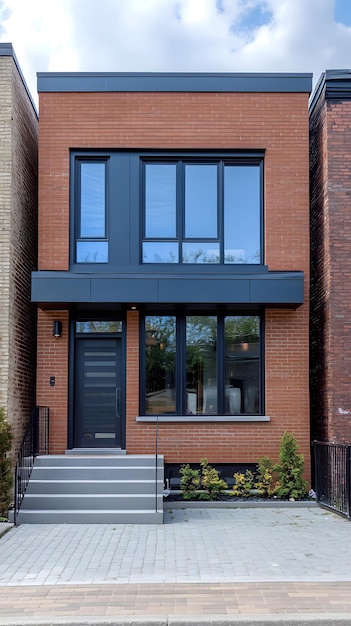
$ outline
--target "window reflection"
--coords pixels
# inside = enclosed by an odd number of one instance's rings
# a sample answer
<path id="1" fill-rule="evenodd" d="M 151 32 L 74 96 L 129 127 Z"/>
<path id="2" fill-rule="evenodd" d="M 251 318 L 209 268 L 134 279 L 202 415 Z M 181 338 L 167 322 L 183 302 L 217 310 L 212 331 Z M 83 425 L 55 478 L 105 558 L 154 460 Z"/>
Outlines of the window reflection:
<path id="1" fill-rule="evenodd" d="M 175 359 L 176 351 L 176 318 L 173 316 L 147 316 L 145 319 L 145 372 L 146 380 L 145 413 L 154 415 L 163 414 L 174 414 L 176 411 L 176 363 Z"/>
<path id="2" fill-rule="evenodd" d="M 185 165 L 185 238 L 217 238 L 217 165 L 202 165 Z"/>
<path id="3" fill-rule="evenodd" d="M 219 244 L 214 243 L 210 242 L 200 242 L 198 243 L 183 243 L 182 249 L 182 253 L 183 263 L 219 263 L 220 259 L 220 253 Z"/>
<path id="4" fill-rule="evenodd" d="M 178 242 L 143 242 L 143 263 L 178 263 Z"/>
<path id="5" fill-rule="evenodd" d="M 237 166 L 226 166 L 224 172 L 224 238 L 225 250 L 224 263 L 260 263 L 260 172 L 257 166 Z"/>
<path id="6" fill-rule="evenodd" d="M 145 235 L 147 238 L 176 237 L 176 164 L 146 164 L 145 169 Z"/>
<path id="7" fill-rule="evenodd" d="M 76 333 L 113 333 L 122 332 L 122 321 L 117 321 L 101 320 L 103 321 L 95 320 L 88 320 L 84 321 L 76 321 Z"/>
<path id="8" fill-rule="evenodd" d="M 76 258 L 78 263 L 104 263 L 108 262 L 108 244 L 106 241 L 102 242 L 96 241 L 78 241 L 76 245 Z"/>
<path id="9" fill-rule="evenodd" d="M 187 414 L 197 414 L 201 413 L 210 414 L 217 414 L 217 373 L 216 362 L 217 340 L 217 321 L 216 317 L 199 316 L 188 316 L 186 319 L 186 392 Z"/>
<path id="10" fill-rule="evenodd" d="M 105 162 L 83 162 L 80 164 L 81 174 L 80 215 L 80 238 L 101 237 L 105 237 Z"/>
<path id="11" fill-rule="evenodd" d="M 180 159 L 178 163 L 145 163 L 145 195 L 144 218 L 145 226 L 142 247 L 142 263 L 193 263 L 258 264 L 262 262 L 261 239 L 261 162 L 248 158 L 245 162 L 234 159 L 220 159 L 215 163 L 190 163 Z"/>
<path id="12" fill-rule="evenodd" d="M 252 315 L 226 316 L 186 315 L 172 316 L 155 316 L 145 317 L 145 414 L 160 415 L 164 414 L 211 415 L 259 415 L 262 408 L 260 400 L 260 317 Z M 178 324 L 179 332 L 176 336 L 176 324 Z M 176 387 L 176 370 L 179 379 Z"/>
<path id="13" fill-rule="evenodd" d="M 259 404 L 259 316 L 226 316 L 225 321 L 225 388 L 226 410 L 228 414 L 244 413 L 249 414 L 258 414 L 260 409 Z"/>

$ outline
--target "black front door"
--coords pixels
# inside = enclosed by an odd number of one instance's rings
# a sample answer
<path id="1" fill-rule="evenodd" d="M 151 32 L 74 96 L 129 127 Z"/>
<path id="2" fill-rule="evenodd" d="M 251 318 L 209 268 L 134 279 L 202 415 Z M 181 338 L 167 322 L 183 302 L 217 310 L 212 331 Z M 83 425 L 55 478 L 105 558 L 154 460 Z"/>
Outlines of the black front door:
<path id="1" fill-rule="evenodd" d="M 121 447 L 122 422 L 124 408 L 122 391 L 121 338 L 106 338 L 100 337 L 76 338 L 75 379 L 75 399 L 74 420 L 75 426 L 74 447 Z"/>

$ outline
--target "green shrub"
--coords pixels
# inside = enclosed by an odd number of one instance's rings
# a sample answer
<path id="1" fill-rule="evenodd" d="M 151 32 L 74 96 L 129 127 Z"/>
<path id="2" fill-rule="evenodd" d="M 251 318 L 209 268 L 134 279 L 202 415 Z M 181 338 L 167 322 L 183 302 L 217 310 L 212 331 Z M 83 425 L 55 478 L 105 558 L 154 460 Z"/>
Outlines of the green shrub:
<path id="1" fill-rule="evenodd" d="M 184 500 L 197 499 L 199 496 L 199 491 L 201 483 L 200 475 L 200 471 L 196 469 L 192 469 L 189 464 L 181 465 L 180 472 L 181 475 L 180 486 Z"/>
<path id="2" fill-rule="evenodd" d="M 180 486 L 184 500 L 192 500 L 196 499 L 207 500 L 213 500 L 217 499 L 221 491 L 225 490 L 227 486 L 226 482 L 220 478 L 217 470 L 210 465 L 208 463 L 206 459 L 200 459 L 200 469 L 192 469 L 188 463 L 180 467 L 180 471 L 181 477 Z"/>
<path id="3" fill-rule="evenodd" d="M 207 459 L 204 458 L 200 460 L 201 472 L 201 485 L 203 492 L 200 496 L 201 499 L 212 500 L 216 500 L 221 492 L 227 488 L 227 484 L 224 480 L 220 478 L 218 470 L 217 470 L 207 463 Z"/>
<path id="4" fill-rule="evenodd" d="M 264 457 L 258 460 L 258 464 L 255 482 L 255 488 L 259 491 L 259 495 L 263 497 L 271 497 L 274 492 L 273 478 L 274 468 L 272 460 L 268 456 L 264 456 Z"/>
<path id="5" fill-rule="evenodd" d="M 241 472 L 234 473 L 234 477 L 235 481 L 232 492 L 234 496 L 243 497 L 249 497 L 251 491 L 254 487 L 254 475 L 250 470 L 246 470 L 245 473 L 239 473 Z"/>
<path id="6" fill-rule="evenodd" d="M 0 517 L 6 516 L 12 499 L 12 467 L 10 459 L 8 457 L 8 453 L 11 448 L 12 437 L 10 425 L 7 421 L 4 408 L 0 407 Z"/>
<path id="7" fill-rule="evenodd" d="M 291 433 L 285 432 L 281 440 L 280 454 L 279 459 L 281 461 L 274 466 L 274 471 L 276 471 L 278 476 L 275 493 L 278 498 L 299 499 L 306 495 L 307 485 L 306 481 L 303 479 L 304 459 L 303 455 L 298 453 L 298 448 L 295 436 Z"/>

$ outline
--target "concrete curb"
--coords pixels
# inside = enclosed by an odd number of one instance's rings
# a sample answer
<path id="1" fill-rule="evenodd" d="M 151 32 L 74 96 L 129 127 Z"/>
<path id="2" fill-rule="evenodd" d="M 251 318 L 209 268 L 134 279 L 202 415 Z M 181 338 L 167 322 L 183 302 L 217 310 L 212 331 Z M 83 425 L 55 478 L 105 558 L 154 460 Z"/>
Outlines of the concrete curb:
<path id="1" fill-rule="evenodd" d="M 6 622 L 3 622 L 4 626 L 127 626 L 346 626 L 350 624 L 350 614 L 330 613 L 332 614 L 300 614 L 268 615 L 243 615 L 221 616 L 217 615 L 181 616 L 169 616 L 135 617 L 131 616 L 101 617 L 56 617 L 38 618 L 30 617 L 6 618 Z"/>
<path id="2" fill-rule="evenodd" d="M 314 501 L 283 501 L 279 500 L 275 501 L 227 501 L 166 501 L 164 503 L 164 509 L 175 509 L 198 508 L 276 508 L 314 508 L 319 505 Z"/>
<path id="3" fill-rule="evenodd" d="M 14 528 L 14 524 L 9 522 L 1 522 L 0 525 L 0 537 L 7 533 L 13 526 Z"/>

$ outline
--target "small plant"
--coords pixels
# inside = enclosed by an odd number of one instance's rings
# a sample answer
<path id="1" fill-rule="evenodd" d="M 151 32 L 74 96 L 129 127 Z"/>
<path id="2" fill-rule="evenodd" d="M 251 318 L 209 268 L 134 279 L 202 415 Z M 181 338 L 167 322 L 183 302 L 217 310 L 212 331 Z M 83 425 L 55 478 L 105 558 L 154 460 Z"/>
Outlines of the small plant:
<path id="1" fill-rule="evenodd" d="M 298 448 L 295 436 L 291 433 L 285 432 L 281 440 L 280 454 L 279 458 L 280 462 L 275 465 L 273 470 L 277 472 L 278 479 L 276 486 L 275 493 L 278 498 L 299 499 L 306 495 L 307 485 L 306 481 L 303 479 L 304 459 L 303 455 L 298 453 Z"/>
<path id="2" fill-rule="evenodd" d="M 234 474 L 235 483 L 233 487 L 233 495 L 240 497 L 249 497 L 251 491 L 254 487 L 254 475 L 250 470 L 246 470 L 245 473 L 238 472 Z"/>
<path id="3" fill-rule="evenodd" d="M 7 516 L 8 510 L 11 502 L 12 494 L 11 496 L 12 484 L 12 469 L 11 462 L 7 455 L 11 448 L 12 437 L 11 428 L 6 418 L 6 414 L 4 408 L 0 406 L 0 518 Z"/>
<path id="4" fill-rule="evenodd" d="M 200 494 L 200 499 L 213 500 L 218 499 L 219 494 L 228 487 L 226 482 L 220 478 L 218 470 L 217 470 L 207 463 L 207 459 L 204 458 L 200 460 L 201 472 L 201 486 L 204 492 Z"/>
<path id="5" fill-rule="evenodd" d="M 180 486 L 184 500 L 198 499 L 199 495 L 199 490 L 201 485 L 200 472 L 198 469 L 192 469 L 189 464 L 181 466 L 180 470 L 181 478 L 180 482 Z"/>
<path id="6" fill-rule="evenodd" d="M 264 456 L 264 457 L 258 460 L 258 466 L 256 476 L 255 484 L 255 488 L 259 491 L 259 495 L 263 497 L 270 497 L 274 494 L 273 478 L 274 468 L 272 460 L 268 456 Z"/>

